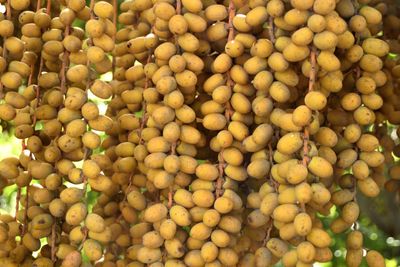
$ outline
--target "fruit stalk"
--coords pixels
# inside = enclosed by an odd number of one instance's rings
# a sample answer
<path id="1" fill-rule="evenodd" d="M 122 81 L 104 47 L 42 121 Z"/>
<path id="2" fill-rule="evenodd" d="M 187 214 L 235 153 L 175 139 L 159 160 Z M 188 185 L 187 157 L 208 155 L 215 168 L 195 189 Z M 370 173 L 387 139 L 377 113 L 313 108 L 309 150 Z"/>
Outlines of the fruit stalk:
<path id="1" fill-rule="evenodd" d="M 308 92 L 310 92 L 314 89 L 316 78 L 316 51 L 314 47 L 313 47 L 310 54 L 310 58 L 311 68 L 309 76 Z M 309 139 L 309 131 L 307 126 L 304 127 L 303 146 L 303 165 L 306 166 L 310 160 L 308 155 L 309 151 L 308 143 Z"/>
<path id="2" fill-rule="evenodd" d="M 113 12 L 113 24 L 115 28 L 115 32 L 117 32 L 117 27 L 118 9 L 118 5 L 117 0 L 113 0 Z M 114 78 L 116 63 L 116 58 L 114 54 L 112 57 L 112 72 Z M 115 33 L 112 37 L 114 44 L 116 39 Z"/>
<path id="3" fill-rule="evenodd" d="M 85 93 L 87 94 L 88 91 L 91 85 L 90 62 L 89 58 L 88 60 L 87 58 L 86 65 L 86 66 L 88 70 L 88 76 L 86 84 Z M 85 202 L 87 199 L 86 200 L 87 182 L 88 184 L 87 178 L 82 172 L 83 184 L 84 196 Z M 90 19 L 93 19 L 94 17 L 93 9 L 94 5 L 94 0 L 91 0 L 90 3 Z M 91 152 L 90 149 L 89 149 L 85 147 L 83 161 L 87 160 Z M 88 40 L 88 44 L 89 48 L 92 44 L 92 41 L 90 37 Z"/>
<path id="4" fill-rule="evenodd" d="M 172 209 L 171 208 L 173 205 L 173 201 L 174 191 L 173 184 L 169 186 L 168 197 L 168 209 Z M 176 8 L 175 10 L 177 15 L 180 15 L 182 11 L 182 9 L 181 11 L 182 5 L 181 0 L 177 0 L 176 3 Z M 171 148 L 170 155 L 175 155 L 176 153 L 176 149 L 177 143 L 176 141 L 171 144 Z M 178 37 L 179 36 L 175 35 L 174 41 L 178 52 L 180 51 L 180 48 L 178 42 Z"/>
<path id="5" fill-rule="evenodd" d="M 11 20 L 11 11 L 10 0 L 7 0 L 6 5 L 6 16 L 7 20 Z M 2 56 L 7 63 L 7 50 L 4 46 L 4 44 L 7 38 L 5 36 L 3 39 L 3 47 Z M 1 81 L 0 83 L 0 99 L 3 99 L 4 95 L 3 89 L 4 89 L 3 83 Z"/>
<path id="6" fill-rule="evenodd" d="M 222 148 L 218 156 L 218 164 L 219 176 L 216 182 L 216 196 L 217 198 L 221 196 L 223 192 L 224 172 L 225 162 L 223 158 L 223 154 L 224 148 Z M 235 30 L 233 24 L 233 20 L 235 16 L 236 12 L 234 1 L 230 0 L 228 10 L 228 16 L 229 14 L 228 20 L 227 27 L 229 31 L 228 34 L 228 38 L 227 43 L 233 41 L 235 37 Z M 227 101 L 225 107 L 225 117 L 228 125 L 231 116 L 233 112 L 229 101 Z M 227 85 L 231 91 L 234 84 L 230 76 L 229 69 L 226 73 L 227 81 Z"/>

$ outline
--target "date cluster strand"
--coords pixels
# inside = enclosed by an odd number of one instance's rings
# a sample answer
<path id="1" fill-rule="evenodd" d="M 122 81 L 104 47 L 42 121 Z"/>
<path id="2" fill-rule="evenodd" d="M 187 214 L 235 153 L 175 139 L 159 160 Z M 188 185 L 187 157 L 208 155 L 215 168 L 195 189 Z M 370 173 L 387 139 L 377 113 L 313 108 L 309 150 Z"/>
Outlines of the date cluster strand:
<path id="1" fill-rule="evenodd" d="M 400 8 L 395 0 L 92 0 L 0 0 L 5 10 L 0 16 L 0 121 L 3 133 L 13 134 L 21 148 L 19 156 L 9 155 L 0 161 L 0 189 L 2 193 L 12 186 L 16 187 L 15 207 L 8 213 L 0 214 L 0 266 L 75 267 L 85 266 L 108 267 L 217 267 L 221 266 L 266 267 L 280 263 L 286 267 L 310 267 L 317 262 L 329 262 L 334 257 L 331 248 L 335 234 L 346 233 L 346 264 L 351 267 L 360 266 L 363 258 L 370 267 L 385 267 L 383 255 L 363 245 L 363 233 L 358 226 L 360 211 L 357 194 L 375 198 L 387 192 L 400 193 L 400 129 Z M 321 222 L 324 216 L 332 216 L 332 211 L 338 214 L 328 227 Z"/>

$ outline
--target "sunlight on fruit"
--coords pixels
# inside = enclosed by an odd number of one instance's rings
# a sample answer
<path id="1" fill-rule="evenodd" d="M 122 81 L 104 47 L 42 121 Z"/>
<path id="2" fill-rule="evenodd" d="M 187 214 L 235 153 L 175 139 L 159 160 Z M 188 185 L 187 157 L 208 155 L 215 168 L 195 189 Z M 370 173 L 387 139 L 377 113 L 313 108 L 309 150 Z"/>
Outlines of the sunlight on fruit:
<path id="1" fill-rule="evenodd" d="M 125 266 L 169 267 L 224 266 L 253 267 L 331 266 L 366 266 L 373 267 L 396 266 L 400 259 L 400 229 L 397 225 L 400 214 L 400 2 L 395 0 L 62 0 L 1 0 L 0 13 L 0 266 L 120 267 Z"/>

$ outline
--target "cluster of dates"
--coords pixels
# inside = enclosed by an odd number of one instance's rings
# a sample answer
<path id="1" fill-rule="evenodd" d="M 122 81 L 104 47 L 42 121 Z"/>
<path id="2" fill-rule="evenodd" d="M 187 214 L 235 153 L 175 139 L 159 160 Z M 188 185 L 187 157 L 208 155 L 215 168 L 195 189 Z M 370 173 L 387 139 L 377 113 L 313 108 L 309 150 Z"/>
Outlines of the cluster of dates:
<path id="1" fill-rule="evenodd" d="M 3 41 L 0 52 L 0 117 L 3 127 L 11 129 L 22 144 L 21 156 L 4 158 L 0 163 L 0 189 L 17 184 L 16 213 L 0 215 L 0 266 L 73 267 L 85 266 L 114 267 L 246 266 L 267 267 L 280 262 L 286 267 L 312 266 L 316 262 L 329 262 L 332 258 L 332 238 L 320 220 L 336 207 L 340 214 L 329 227 L 333 234 L 347 233 L 347 264 L 351 267 L 360 266 L 364 257 L 369 267 L 386 266 L 379 252 L 363 247 L 363 233 L 356 229 L 360 212 L 356 192 L 375 199 L 383 189 L 396 193 L 400 187 L 400 145 L 395 142 L 400 116 L 399 8 L 394 0 L 139 0 L 112 1 L 56 0 L 0 0 L 6 11 L 0 19 L 0 35 Z M 87 198 L 90 192 L 97 196 L 93 206 Z M 74 26 L 83 22 L 84 29 Z"/>

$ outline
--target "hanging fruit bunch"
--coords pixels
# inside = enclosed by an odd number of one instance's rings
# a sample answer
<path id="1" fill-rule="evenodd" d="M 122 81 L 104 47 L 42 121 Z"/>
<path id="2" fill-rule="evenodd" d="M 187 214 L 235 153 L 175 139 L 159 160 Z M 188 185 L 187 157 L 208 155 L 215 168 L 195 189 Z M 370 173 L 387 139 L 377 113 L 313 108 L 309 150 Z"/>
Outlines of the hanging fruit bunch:
<path id="1" fill-rule="evenodd" d="M 381 191 L 400 192 L 400 147 L 398 143 L 400 112 L 399 7 L 394 0 L 127 0 L 123 1 L 45 0 L 0 0 L 6 12 L 0 16 L 0 118 L 21 142 L 20 157 L 7 157 L 0 161 L 0 190 L 14 184 L 18 187 L 15 214 L 0 214 L 0 265 L 45 267 L 120 266 L 178 267 L 183 266 L 273 266 L 280 261 L 286 267 L 312 266 L 316 262 L 329 262 L 332 258 L 332 238 L 320 220 L 335 207 L 340 214 L 329 227 L 332 234 L 347 233 L 347 266 L 359 266 L 364 257 L 369 267 L 386 266 L 380 253 L 363 246 L 363 234 L 358 229 L 357 221 L 360 211 L 356 193 L 375 199 Z M 94 194 L 96 198 L 93 204 L 88 197 Z"/>

